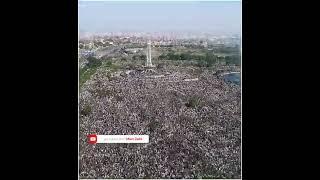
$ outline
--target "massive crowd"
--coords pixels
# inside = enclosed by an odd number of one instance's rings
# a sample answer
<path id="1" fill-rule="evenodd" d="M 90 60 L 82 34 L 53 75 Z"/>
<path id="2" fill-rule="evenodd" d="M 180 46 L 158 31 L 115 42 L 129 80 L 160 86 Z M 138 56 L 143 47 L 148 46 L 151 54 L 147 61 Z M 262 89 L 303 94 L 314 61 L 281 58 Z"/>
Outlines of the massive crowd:
<path id="1" fill-rule="evenodd" d="M 80 178 L 241 178 L 241 131 L 240 86 L 225 82 L 215 74 L 207 70 L 201 71 L 173 66 L 153 71 L 132 71 L 113 77 L 108 77 L 102 73 L 98 73 L 80 89 L 80 110 L 90 108 L 90 113 L 80 114 Z M 87 134 L 115 135 L 134 134 L 149 135 L 150 140 L 149 144 L 88 144 Z M 194 79 L 199 78 L 195 81 L 183 81 L 187 79 Z M 191 100 L 196 100 L 192 105 Z"/>

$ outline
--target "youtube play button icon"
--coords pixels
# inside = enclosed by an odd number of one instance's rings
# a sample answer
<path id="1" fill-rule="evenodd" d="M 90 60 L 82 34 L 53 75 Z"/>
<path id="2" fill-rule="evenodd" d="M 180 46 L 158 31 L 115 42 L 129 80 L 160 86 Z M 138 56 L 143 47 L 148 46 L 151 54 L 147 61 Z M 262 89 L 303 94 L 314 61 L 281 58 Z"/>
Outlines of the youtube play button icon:
<path id="1" fill-rule="evenodd" d="M 96 144 L 97 142 L 97 135 L 95 134 L 90 134 L 89 136 L 88 134 L 89 144 Z"/>

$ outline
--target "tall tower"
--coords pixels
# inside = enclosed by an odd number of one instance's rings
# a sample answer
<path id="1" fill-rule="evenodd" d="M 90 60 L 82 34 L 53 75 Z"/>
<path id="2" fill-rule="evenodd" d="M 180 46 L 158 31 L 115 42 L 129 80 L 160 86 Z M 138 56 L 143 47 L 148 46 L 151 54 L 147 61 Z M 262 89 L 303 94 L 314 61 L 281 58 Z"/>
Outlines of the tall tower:
<path id="1" fill-rule="evenodd" d="M 153 67 L 151 59 L 151 41 L 148 41 L 147 46 L 147 59 L 146 66 L 149 67 Z"/>

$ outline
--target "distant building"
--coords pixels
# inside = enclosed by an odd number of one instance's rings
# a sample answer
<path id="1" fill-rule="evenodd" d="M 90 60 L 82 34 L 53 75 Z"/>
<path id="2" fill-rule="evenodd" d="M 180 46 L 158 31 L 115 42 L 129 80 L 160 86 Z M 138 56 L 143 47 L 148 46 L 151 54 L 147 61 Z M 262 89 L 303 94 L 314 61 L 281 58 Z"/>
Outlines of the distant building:
<path id="1" fill-rule="evenodd" d="M 209 47 L 208 46 L 208 45 L 207 41 L 203 41 L 201 45 L 205 48 Z"/>

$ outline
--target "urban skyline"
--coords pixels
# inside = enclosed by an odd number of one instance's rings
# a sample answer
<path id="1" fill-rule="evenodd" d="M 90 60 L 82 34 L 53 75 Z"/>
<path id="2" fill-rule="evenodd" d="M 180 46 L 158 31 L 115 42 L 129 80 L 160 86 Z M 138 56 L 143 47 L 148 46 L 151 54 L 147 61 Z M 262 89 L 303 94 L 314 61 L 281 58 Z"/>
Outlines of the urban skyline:
<path id="1" fill-rule="evenodd" d="M 202 2 L 198 1 L 186 2 L 168 2 L 164 1 L 160 2 L 123 2 L 101 1 L 97 2 L 87 1 L 79 1 L 79 31 L 82 32 L 96 33 L 113 32 L 173 32 L 196 33 L 211 33 L 219 35 L 232 34 L 240 34 L 241 28 L 241 1 L 223 2 Z"/>

